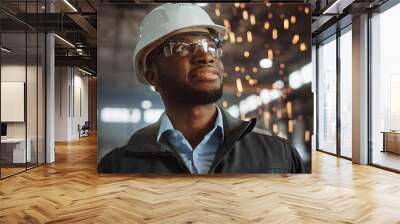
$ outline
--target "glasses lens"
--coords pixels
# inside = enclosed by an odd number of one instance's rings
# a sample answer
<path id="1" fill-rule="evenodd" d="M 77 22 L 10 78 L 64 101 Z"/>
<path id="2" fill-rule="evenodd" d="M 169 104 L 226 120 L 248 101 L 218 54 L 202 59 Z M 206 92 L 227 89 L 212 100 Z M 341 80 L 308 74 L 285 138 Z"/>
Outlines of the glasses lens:
<path id="1" fill-rule="evenodd" d="M 221 57 L 222 55 L 222 45 L 218 39 L 211 39 L 213 40 L 206 39 L 202 39 L 194 42 L 174 41 L 171 41 L 164 46 L 164 53 L 165 57 L 168 57 L 173 55 L 182 56 L 192 55 L 196 54 L 199 49 L 209 54 L 214 57 Z"/>

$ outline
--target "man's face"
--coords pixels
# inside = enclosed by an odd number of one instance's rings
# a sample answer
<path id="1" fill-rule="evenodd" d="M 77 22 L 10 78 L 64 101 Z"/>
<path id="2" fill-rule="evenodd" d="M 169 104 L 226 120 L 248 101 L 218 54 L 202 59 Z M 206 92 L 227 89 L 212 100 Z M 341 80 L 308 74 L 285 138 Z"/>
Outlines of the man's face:
<path id="1" fill-rule="evenodd" d="M 162 52 L 155 58 L 156 72 L 159 81 L 156 85 L 156 87 L 165 100 L 177 100 L 184 103 L 196 105 L 199 104 L 208 104 L 218 101 L 222 95 L 222 82 L 224 69 L 221 60 L 217 57 L 215 57 L 208 53 L 201 47 L 197 47 L 196 53 L 184 55 L 178 54 L 174 54 L 166 57 Z M 212 43 L 213 43 L 211 39 L 208 35 L 200 35 L 182 34 L 174 38 L 174 41 L 179 41 L 187 43 L 192 43 L 203 39 L 207 39 Z"/>

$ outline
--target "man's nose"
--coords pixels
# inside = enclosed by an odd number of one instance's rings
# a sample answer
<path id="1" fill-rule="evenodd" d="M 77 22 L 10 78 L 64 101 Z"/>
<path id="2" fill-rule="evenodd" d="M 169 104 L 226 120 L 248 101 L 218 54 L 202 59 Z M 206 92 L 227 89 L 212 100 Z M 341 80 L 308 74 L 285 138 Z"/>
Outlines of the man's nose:
<path id="1" fill-rule="evenodd" d="M 193 57 L 193 60 L 195 64 L 213 64 L 215 62 L 215 58 L 208 53 L 203 48 L 199 48 Z"/>

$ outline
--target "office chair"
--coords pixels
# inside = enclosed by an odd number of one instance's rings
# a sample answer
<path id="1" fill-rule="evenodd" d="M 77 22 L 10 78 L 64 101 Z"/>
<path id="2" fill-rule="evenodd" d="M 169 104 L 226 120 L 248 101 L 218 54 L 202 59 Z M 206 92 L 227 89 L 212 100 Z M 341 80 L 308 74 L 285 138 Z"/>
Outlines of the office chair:
<path id="1" fill-rule="evenodd" d="M 90 128 L 89 121 L 85 121 L 84 125 L 81 128 L 79 124 L 78 126 L 79 134 L 79 138 L 81 137 L 85 137 L 89 136 L 89 130 Z"/>

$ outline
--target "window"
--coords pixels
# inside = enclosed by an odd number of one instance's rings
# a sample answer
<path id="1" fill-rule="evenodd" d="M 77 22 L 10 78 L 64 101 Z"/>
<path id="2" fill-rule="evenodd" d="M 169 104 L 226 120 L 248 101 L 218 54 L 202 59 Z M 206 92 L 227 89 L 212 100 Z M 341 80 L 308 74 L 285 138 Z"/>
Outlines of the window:
<path id="1" fill-rule="evenodd" d="M 352 36 L 351 27 L 350 25 L 349 30 L 345 30 L 340 37 L 340 154 L 345 157 L 352 158 Z"/>
<path id="2" fill-rule="evenodd" d="M 331 40 L 319 46 L 318 51 L 318 99 L 318 149 L 328 152 L 336 154 L 336 129 L 336 75 L 337 77 L 336 68 L 336 40 L 334 35 Z"/>
<path id="3" fill-rule="evenodd" d="M 371 81 L 370 85 L 371 89 L 370 106 L 371 133 L 372 147 L 371 156 L 373 164 L 397 170 L 400 170 L 400 102 L 399 98 L 400 94 L 400 64 L 398 58 L 398 54 L 400 51 L 400 33 L 397 27 L 400 20 L 400 4 L 399 4 L 379 14 L 375 14 L 371 19 Z"/>

